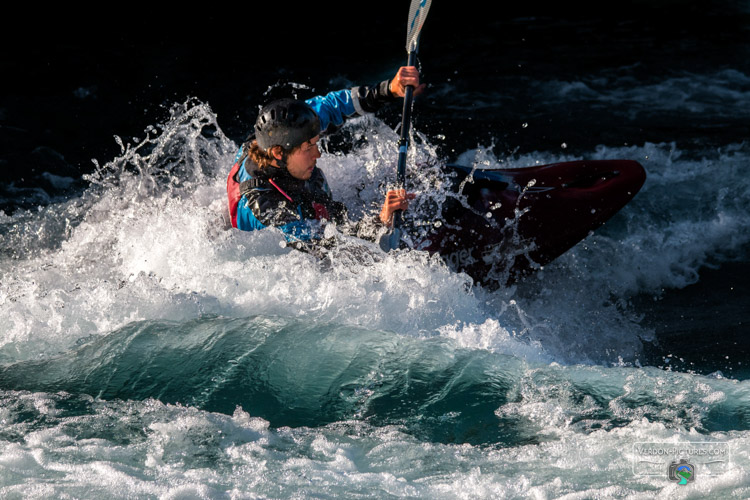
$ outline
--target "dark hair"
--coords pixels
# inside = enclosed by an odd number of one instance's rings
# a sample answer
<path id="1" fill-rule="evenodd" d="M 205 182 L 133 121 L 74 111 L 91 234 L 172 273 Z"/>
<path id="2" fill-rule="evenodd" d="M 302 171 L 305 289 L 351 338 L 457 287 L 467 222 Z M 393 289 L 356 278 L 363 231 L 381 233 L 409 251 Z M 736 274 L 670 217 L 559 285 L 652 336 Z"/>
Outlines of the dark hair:
<path id="1" fill-rule="evenodd" d="M 257 140 L 253 140 L 250 145 L 247 152 L 248 156 L 252 162 L 256 164 L 259 168 L 264 169 L 271 165 L 274 159 L 270 150 L 265 151 L 258 145 Z M 290 149 L 281 148 L 283 158 L 287 157 L 301 147 L 301 144 Z"/>

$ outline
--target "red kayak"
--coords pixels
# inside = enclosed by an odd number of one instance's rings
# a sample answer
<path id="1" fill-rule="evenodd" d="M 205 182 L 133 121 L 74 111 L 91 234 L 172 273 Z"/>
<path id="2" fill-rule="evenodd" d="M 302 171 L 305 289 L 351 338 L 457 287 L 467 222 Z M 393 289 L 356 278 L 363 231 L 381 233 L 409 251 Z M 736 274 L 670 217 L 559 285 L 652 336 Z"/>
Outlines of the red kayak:
<path id="1" fill-rule="evenodd" d="M 441 220 L 419 239 L 416 248 L 440 254 L 453 270 L 465 272 L 485 286 L 493 287 L 509 283 L 557 258 L 607 221 L 633 198 L 645 182 L 646 172 L 638 162 L 629 160 L 597 160 L 568 162 L 524 168 L 502 169 L 477 169 L 456 165 L 449 165 L 454 195 L 443 204 Z"/>

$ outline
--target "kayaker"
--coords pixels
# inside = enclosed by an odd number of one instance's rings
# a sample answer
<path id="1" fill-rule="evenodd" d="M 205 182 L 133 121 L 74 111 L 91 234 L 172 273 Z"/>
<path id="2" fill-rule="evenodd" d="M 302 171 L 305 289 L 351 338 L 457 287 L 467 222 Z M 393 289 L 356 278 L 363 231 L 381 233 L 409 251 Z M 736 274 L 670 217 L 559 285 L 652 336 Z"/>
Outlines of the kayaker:
<path id="1" fill-rule="evenodd" d="M 361 86 L 332 92 L 306 100 L 284 99 L 274 101 L 261 108 L 252 134 L 239 150 L 227 181 L 227 190 L 231 225 L 241 230 L 250 231 L 272 226 L 281 230 L 289 242 L 298 243 L 321 239 L 320 222 L 324 220 L 340 224 L 349 223 L 344 205 L 333 200 L 330 189 L 323 173 L 315 164 L 321 156 L 318 144 L 321 134 L 342 124 L 346 118 L 373 113 L 386 104 L 402 98 L 408 85 L 414 85 L 416 95 L 422 92 L 424 85 L 420 83 L 418 70 L 412 66 L 400 67 L 394 77 L 373 87 Z M 406 210 L 413 195 L 401 190 L 389 190 L 378 217 L 366 218 L 356 224 L 350 232 L 369 239 L 374 238 L 379 228 L 392 225 L 393 213 L 397 210 Z"/>

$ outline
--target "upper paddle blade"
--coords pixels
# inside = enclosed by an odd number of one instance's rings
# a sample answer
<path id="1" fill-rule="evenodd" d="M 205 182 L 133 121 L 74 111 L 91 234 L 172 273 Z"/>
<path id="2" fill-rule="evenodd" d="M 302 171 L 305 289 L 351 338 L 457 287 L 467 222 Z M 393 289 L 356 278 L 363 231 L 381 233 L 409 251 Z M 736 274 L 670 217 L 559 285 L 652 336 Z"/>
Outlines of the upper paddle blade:
<path id="1" fill-rule="evenodd" d="M 406 47 L 407 53 L 416 52 L 418 44 L 419 34 L 424 23 L 431 4 L 431 0 L 412 0 L 409 12 L 409 16 L 407 26 L 407 32 Z"/>

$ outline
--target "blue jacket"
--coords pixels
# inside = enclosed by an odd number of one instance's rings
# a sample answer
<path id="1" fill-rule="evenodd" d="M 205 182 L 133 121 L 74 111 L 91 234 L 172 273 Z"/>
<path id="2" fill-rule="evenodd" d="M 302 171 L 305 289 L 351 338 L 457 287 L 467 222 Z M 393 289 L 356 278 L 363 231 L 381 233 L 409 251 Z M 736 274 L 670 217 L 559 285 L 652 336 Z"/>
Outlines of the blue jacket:
<path id="1" fill-rule="evenodd" d="M 309 241 L 320 237 L 316 220 L 325 219 L 340 222 L 346 219 L 346 211 L 344 205 L 333 201 L 328 184 L 322 171 L 316 167 L 310 179 L 306 181 L 295 179 L 284 169 L 259 169 L 244 153 L 252 141 L 252 136 L 239 149 L 227 182 L 230 215 L 234 228 L 250 231 L 272 226 L 281 230 L 289 241 Z M 305 101 L 319 116 L 322 134 L 341 126 L 347 118 L 374 112 L 393 98 L 388 88 L 389 81 L 384 81 L 374 87 L 360 86 L 349 89 L 330 92 L 326 95 L 314 97 Z"/>

